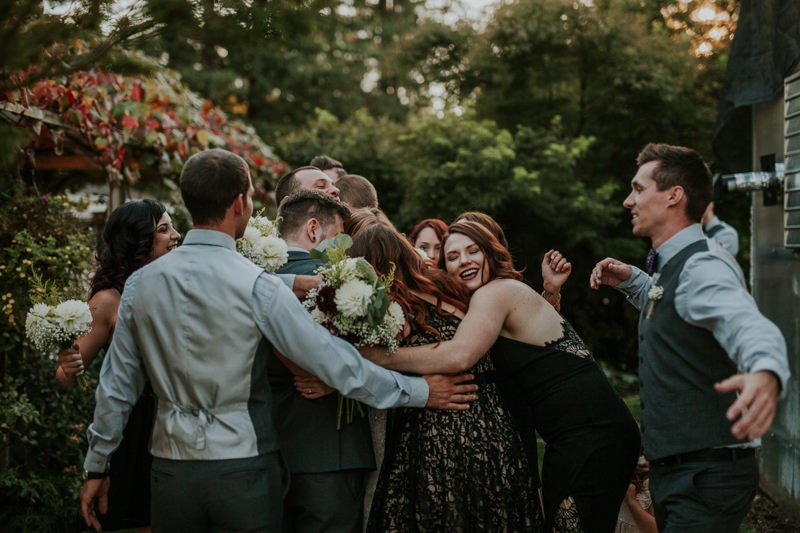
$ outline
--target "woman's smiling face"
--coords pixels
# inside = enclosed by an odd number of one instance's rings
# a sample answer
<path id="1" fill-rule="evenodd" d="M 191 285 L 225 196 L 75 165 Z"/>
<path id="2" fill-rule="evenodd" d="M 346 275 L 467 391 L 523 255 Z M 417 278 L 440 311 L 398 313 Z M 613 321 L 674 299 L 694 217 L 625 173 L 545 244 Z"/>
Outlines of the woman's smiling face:
<path id="1" fill-rule="evenodd" d="M 445 267 L 448 273 L 464 284 L 473 292 L 487 282 L 489 274 L 485 255 L 478 245 L 471 239 L 465 235 L 458 233 L 451 233 L 446 240 L 444 249 Z"/>

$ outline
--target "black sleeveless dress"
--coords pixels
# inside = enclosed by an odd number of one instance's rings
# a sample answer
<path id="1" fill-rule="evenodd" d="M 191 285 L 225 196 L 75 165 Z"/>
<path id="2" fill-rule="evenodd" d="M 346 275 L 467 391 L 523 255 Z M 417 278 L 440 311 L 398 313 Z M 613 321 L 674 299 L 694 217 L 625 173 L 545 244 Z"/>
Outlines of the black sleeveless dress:
<path id="1" fill-rule="evenodd" d="M 532 468 L 529 464 L 520 438 L 490 376 L 493 369 L 489 356 L 484 356 L 471 371 L 480 383 L 478 397 L 466 411 L 402 408 L 389 410 L 385 453 L 367 524 L 368 532 L 511 532 L 542 531 L 542 519 L 532 477 Z M 456 316 L 440 316 L 433 305 L 428 305 L 428 323 L 440 332 L 444 341 L 452 338 L 460 321 Z M 433 343 L 439 340 L 433 333 L 412 326 L 412 332 L 401 345 L 408 346 Z"/>
<path id="2" fill-rule="evenodd" d="M 542 486 L 547 531 L 614 532 L 619 509 L 632 476 L 640 451 L 640 435 L 636 424 L 626 405 L 614 390 L 582 341 L 568 322 L 563 321 L 563 337 L 543 347 L 523 343 L 500 336 L 490 352 L 497 368 L 516 390 L 506 399 L 528 415 L 521 417 L 532 421 L 546 445 L 542 471 Z M 562 502 L 571 497 L 575 504 L 569 507 L 561 507 Z"/>
<path id="3" fill-rule="evenodd" d="M 108 499 L 108 513 L 97 515 L 104 531 L 109 531 L 151 526 L 150 503 L 150 471 L 152 457 L 149 451 L 150 441 L 155 416 L 156 402 L 151 386 L 148 381 L 141 396 L 131 411 L 120 445 L 110 458 L 110 477 L 111 481 Z"/>

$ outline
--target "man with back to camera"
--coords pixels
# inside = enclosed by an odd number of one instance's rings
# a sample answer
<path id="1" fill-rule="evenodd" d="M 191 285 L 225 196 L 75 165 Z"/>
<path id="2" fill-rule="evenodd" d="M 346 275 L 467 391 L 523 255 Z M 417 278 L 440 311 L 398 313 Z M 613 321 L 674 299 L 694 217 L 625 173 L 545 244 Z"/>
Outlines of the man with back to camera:
<path id="1" fill-rule="evenodd" d="M 148 376 L 158 401 L 151 445 L 152 526 L 155 531 L 253 530 L 277 531 L 281 527 L 282 499 L 286 489 L 286 477 L 272 419 L 271 395 L 267 380 L 267 354 L 273 347 L 349 396 L 375 406 L 422 406 L 465 409 L 474 395 L 475 385 L 454 385 L 464 379 L 444 376 L 410 378 L 367 363 L 351 345 L 331 335 L 313 320 L 285 284 L 236 253 L 234 240 L 243 234 L 253 210 L 253 188 L 248 166 L 242 158 L 226 150 L 210 149 L 188 158 L 180 179 L 181 194 L 195 224 L 181 247 L 140 269 L 128 279 L 120 305 L 113 342 L 102 364 L 94 420 L 88 430 L 89 448 L 84 462 L 85 479 L 81 492 L 81 509 L 87 524 L 99 530 L 94 504 L 103 512 L 107 506 L 108 460 L 120 441 L 127 418 Z M 321 351 L 332 357 L 319 358 Z"/>
<path id="2" fill-rule="evenodd" d="M 652 276 L 610 257 L 598 262 L 591 273 L 590 286 L 596 290 L 603 284 L 618 288 L 641 313 L 638 326 L 641 422 L 644 450 L 650 462 L 650 485 L 660 532 L 735 532 L 748 510 L 758 487 L 758 469 L 754 451 L 773 420 L 779 394 L 786 389 L 789 372 L 785 341 L 778 327 L 761 314 L 746 288 L 739 265 L 715 240 L 705 238 L 699 221 L 711 199 L 712 184 L 710 171 L 700 155 L 690 148 L 660 144 L 647 144 L 636 159 L 639 168 L 631 183 L 632 191 L 622 204 L 632 212 L 633 235 L 650 238 L 653 247 L 648 259 L 654 270 Z"/>

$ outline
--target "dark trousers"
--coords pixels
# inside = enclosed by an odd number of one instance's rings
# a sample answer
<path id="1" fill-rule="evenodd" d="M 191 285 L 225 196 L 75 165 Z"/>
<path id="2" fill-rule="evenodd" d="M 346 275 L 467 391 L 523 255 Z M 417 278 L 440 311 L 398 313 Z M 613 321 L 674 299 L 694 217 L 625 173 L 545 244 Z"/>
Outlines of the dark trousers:
<path id="1" fill-rule="evenodd" d="M 657 461 L 652 461 L 650 467 L 650 487 L 659 533 L 736 533 L 748 511 L 758 488 L 758 465 L 753 454 L 747 457 L 734 460 L 704 460 L 678 462 L 667 465 L 659 465 Z"/>
<path id="2" fill-rule="evenodd" d="M 366 469 L 351 469 L 347 470 L 322 473 L 292 473 L 290 487 L 284 502 L 284 516 L 283 533 L 361 533 L 363 526 L 363 512 Z"/>
<path id="3" fill-rule="evenodd" d="M 287 471 L 278 452 L 251 458 L 213 461 L 178 461 L 154 458 L 151 469 L 151 511 L 152 525 L 154 533 L 169 532 L 199 533 L 204 532 L 280 532 L 282 517 L 282 502 L 287 483 Z"/>

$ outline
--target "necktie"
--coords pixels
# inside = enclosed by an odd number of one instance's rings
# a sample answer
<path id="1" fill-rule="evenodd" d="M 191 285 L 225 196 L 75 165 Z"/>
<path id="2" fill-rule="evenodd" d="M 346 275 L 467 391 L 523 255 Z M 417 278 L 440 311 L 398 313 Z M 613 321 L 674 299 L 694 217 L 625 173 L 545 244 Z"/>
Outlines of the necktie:
<path id="1" fill-rule="evenodd" d="M 657 269 L 657 253 L 654 249 L 650 249 L 647 255 L 646 260 L 646 270 L 649 275 L 652 275 Z"/>

